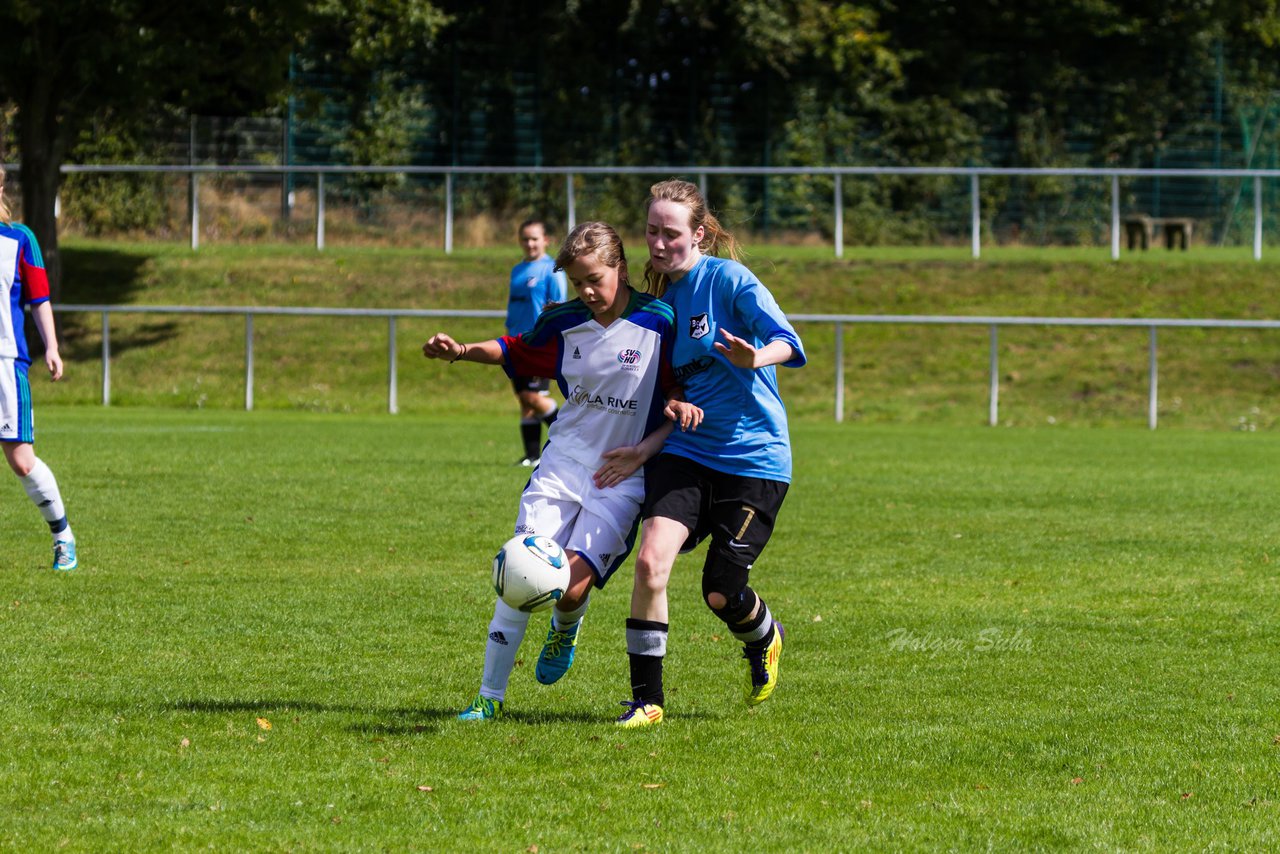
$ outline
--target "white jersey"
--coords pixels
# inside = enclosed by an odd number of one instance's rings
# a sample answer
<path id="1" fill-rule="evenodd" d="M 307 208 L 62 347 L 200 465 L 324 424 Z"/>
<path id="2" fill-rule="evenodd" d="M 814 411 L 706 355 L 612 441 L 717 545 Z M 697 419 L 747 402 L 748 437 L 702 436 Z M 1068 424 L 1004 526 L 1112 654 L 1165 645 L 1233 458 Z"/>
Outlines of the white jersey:
<path id="1" fill-rule="evenodd" d="M 636 444 L 661 424 L 666 393 L 676 385 L 670 362 L 675 317 L 669 305 L 629 288 L 629 303 L 623 314 L 606 328 L 600 325 L 579 298 L 547 309 L 529 333 L 499 338 L 504 354 L 504 368 L 510 376 L 538 376 L 556 379 L 565 400 L 549 430 L 549 443 L 566 456 L 595 471 L 607 450 Z"/>

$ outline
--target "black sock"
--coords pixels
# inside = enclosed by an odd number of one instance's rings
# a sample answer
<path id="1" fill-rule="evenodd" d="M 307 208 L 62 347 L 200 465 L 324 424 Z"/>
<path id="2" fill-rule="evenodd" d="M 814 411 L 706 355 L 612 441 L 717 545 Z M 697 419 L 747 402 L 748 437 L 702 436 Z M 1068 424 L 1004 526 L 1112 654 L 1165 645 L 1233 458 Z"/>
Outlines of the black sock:
<path id="1" fill-rule="evenodd" d="M 773 639 L 774 633 L 773 619 L 771 613 L 763 599 L 751 589 L 747 588 L 750 598 L 758 603 L 755 608 L 756 612 L 755 616 L 736 624 L 729 624 L 729 628 L 736 638 L 744 643 L 746 647 L 756 649 L 765 649 Z"/>
<path id="2" fill-rule="evenodd" d="M 665 699 L 663 685 L 663 660 L 665 656 L 668 624 L 660 622 L 633 619 L 629 618 L 626 622 L 627 644 L 633 701 L 665 706 Z"/>
<path id="3" fill-rule="evenodd" d="M 520 426 L 525 455 L 529 459 L 536 459 L 540 457 L 541 434 L 541 422 L 536 418 L 522 420 Z"/>

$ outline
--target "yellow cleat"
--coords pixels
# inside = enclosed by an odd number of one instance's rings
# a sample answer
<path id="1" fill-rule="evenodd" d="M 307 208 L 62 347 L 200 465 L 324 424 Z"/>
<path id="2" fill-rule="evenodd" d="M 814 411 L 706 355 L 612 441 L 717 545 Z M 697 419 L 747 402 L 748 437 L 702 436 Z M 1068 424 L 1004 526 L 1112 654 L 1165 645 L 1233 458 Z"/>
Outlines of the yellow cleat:
<path id="1" fill-rule="evenodd" d="M 750 664 L 751 684 L 747 692 L 747 700 L 749 704 L 756 705 L 769 698 L 777 685 L 784 637 L 783 626 L 775 620 L 773 624 L 774 634 L 773 640 L 764 648 L 756 648 L 744 647 L 743 654 Z"/>
<path id="2" fill-rule="evenodd" d="M 637 728 L 655 725 L 663 721 L 664 713 L 662 707 L 655 704 L 646 703 L 635 701 L 623 701 L 622 705 L 627 706 L 627 711 L 615 721 L 616 725 L 623 728 Z"/>

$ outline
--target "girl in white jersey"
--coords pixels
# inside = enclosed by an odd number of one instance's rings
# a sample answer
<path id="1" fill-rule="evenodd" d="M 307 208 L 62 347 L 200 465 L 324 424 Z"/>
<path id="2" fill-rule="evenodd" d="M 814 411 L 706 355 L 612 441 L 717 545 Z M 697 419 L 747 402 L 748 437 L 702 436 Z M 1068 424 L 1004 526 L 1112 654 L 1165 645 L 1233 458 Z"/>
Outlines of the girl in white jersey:
<path id="1" fill-rule="evenodd" d="M 644 518 L 627 639 L 633 696 L 624 726 L 650 726 L 663 718 L 662 665 L 668 629 L 666 585 L 678 552 L 692 550 L 702 538 L 711 537 L 701 578 L 705 603 L 743 645 L 751 676 L 746 698 L 753 705 L 767 700 L 776 686 L 784 633 L 764 601 L 748 583 L 750 570 L 769 539 L 791 478 L 791 456 L 785 409 L 778 391 L 774 366 L 800 367 L 806 362 L 800 339 L 768 290 L 746 267 L 736 261 L 736 242 L 711 213 L 696 185 L 676 180 L 653 184 L 648 204 L 646 230 L 650 261 L 646 268 L 647 290 L 675 309 L 677 330 L 672 365 L 689 401 L 704 410 L 707 419 L 702 431 L 671 435 L 662 453 L 647 466 Z M 713 257 L 723 250 L 730 258 Z"/>
<path id="2" fill-rule="evenodd" d="M 23 225 L 13 223 L 3 193 L 4 170 L 0 167 L 0 290 L 5 298 L 0 313 L 0 442 L 7 462 L 49 525 L 53 538 L 53 569 L 71 570 L 77 567 L 76 546 L 56 480 L 51 470 L 33 451 L 34 430 L 28 372 L 30 361 L 25 335 L 23 306 L 28 304 L 37 329 L 45 344 L 44 360 L 53 381 L 59 380 L 63 372 L 50 302 L 47 276 L 38 244 L 33 233 Z"/>
<path id="3" fill-rule="evenodd" d="M 681 394 L 670 367 L 673 316 L 669 306 L 630 287 L 622 242 L 610 226 L 599 222 L 581 224 L 568 235 L 556 259 L 556 268 L 565 270 L 578 298 L 546 309 L 530 332 L 484 342 L 461 344 L 442 332 L 422 346 L 426 357 L 503 366 L 509 375 L 553 377 L 566 400 L 550 429 L 548 443 L 522 495 L 514 532 L 549 536 L 569 554 L 570 586 L 553 610 L 551 626 L 534 672 L 539 683 L 553 684 L 570 668 L 592 585 L 602 587 L 632 549 L 644 486 L 640 466 L 658 451 L 677 420 L 683 429 L 695 429 L 701 421 L 701 410 L 675 399 Z M 464 720 L 489 720 L 502 715 L 506 686 L 530 617 L 498 600 L 489 627 L 481 685 L 475 699 L 458 717 Z"/>

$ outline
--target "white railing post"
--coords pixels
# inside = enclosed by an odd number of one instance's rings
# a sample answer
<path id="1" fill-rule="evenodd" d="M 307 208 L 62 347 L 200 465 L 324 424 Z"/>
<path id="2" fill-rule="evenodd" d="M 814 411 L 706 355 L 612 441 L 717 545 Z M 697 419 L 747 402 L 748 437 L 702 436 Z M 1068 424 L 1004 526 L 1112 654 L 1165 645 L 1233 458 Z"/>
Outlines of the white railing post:
<path id="1" fill-rule="evenodd" d="M 708 197 L 708 177 L 706 173 L 700 173 L 697 175 L 699 191 L 703 198 L 710 207 L 710 203 Z"/>
<path id="2" fill-rule="evenodd" d="M 571 173 L 566 176 L 567 220 L 566 232 L 572 230 L 576 225 L 576 204 L 574 182 L 574 178 Z"/>
<path id="3" fill-rule="evenodd" d="M 190 247 L 193 251 L 199 249 L 199 207 L 198 176 L 193 170 L 190 175 L 189 186 L 190 221 Z"/>
<path id="4" fill-rule="evenodd" d="M 844 244 L 843 237 L 843 206 L 842 177 L 838 172 L 834 177 L 834 221 L 835 257 L 838 259 L 843 257 Z"/>
<path id="5" fill-rule="evenodd" d="M 453 173 L 446 173 L 445 189 L 446 201 L 445 221 L 444 250 L 446 254 L 450 254 L 453 249 Z"/>
<path id="6" fill-rule="evenodd" d="M 245 320 L 245 411 L 252 411 L 253 407 L 254 387 L 254 318 L 252 313 L 246 311 Z"/>
<path id="7" fill-rule="evenodd" d="M 999 394 L 998 331 L 998 327 L 993 323 L 989 328 L 989 426 L 998 426 Z"/>
<path id="8" fill-rule="evenodd" d="M 1262 185 L 1261 176 L 1254 176 L 1254 213 L 1255 217 L 1254 230 L 1254 260 L 1261 260 L 1262 254 L 1263 215 L 1262 204 Z"/>
<path id="9" fill-rule="evenodd" d="M 1158 410 L 1158 373 L 1157 350 L 1157 327 L 1153 325 L 1149 330 L 1149 392 L 1148 425 L 1150 430 L 1155 430 L 1157 426 Z"/>
<path id="10" fill-rule="evenodd" d="M 844 402 L 845 392 L 843 346 L 844 340 L 842 321 L 834 322 L 835 330 L 835 420 L 838 424 L 844 421 Z"/>
<path id="11" fill-rule="evenodd" d="M 1111 257 L 1113 261 L 1119 259 L 1120 251 L 1120 214 L 1119 175 L 1112 175 L 1111 184 Z"/>
<path id="12" fill-rule="evenodd" d="M 323 173 L 317 173 L 316 196 L 316 249 L 322 251 L 325 247 L 325 185 Z"/>
<path id="13" fill-rule="evenodd" d="M 102 311 L 102 406 L 110 406 L 110 342 L 109 311 Z"/>
<path id="14" fill-rule="evenodd" d="M 388 350 L 389 372 L 388 410 L 390 414 L 398 414 L 397 365 L 396 351 L 397 329 L 396 316 L 390 316 L 389 321 L 389 346 Z"/>
<path id="15" fill-rule="evenodd" d="M 971 253 L 974 259 L 980 258 L 981 250 L 981 218 L 979 184 L 979 175 L 975 173 L 970 175 L 971 213 L 971 240 L 972 244 Z"/>

